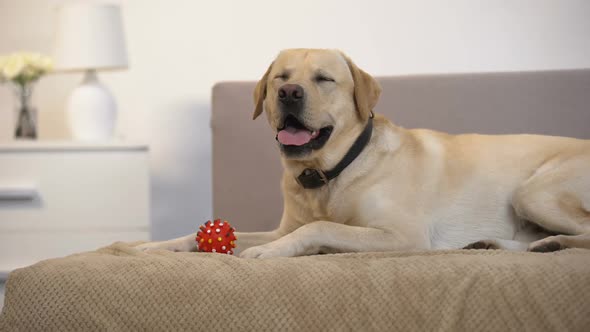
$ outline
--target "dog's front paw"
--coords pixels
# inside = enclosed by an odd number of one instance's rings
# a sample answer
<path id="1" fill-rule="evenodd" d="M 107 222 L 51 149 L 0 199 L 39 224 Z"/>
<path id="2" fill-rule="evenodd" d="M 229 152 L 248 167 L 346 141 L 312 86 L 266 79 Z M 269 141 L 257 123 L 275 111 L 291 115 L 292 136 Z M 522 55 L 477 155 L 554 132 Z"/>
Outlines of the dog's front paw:
<path id="1" fill-rule="evenodd" d="M 538 252 L 542 253 L 559 251 L 569 248 L 561 242 L 561 236 L 550 236 L 550 237 L 540 240 L 534 242 L 529 245 L 528 251 L 533 252 Z"/>
<path id="2" fill-rule="evenodd" d="M 257 246 L 249 248 L 240 253 L 240 258 L 262 258 L 283 257 L 290 257 L 294 255 L 290 251 L 275 245 L 269 244 L 265 245 Z"/>

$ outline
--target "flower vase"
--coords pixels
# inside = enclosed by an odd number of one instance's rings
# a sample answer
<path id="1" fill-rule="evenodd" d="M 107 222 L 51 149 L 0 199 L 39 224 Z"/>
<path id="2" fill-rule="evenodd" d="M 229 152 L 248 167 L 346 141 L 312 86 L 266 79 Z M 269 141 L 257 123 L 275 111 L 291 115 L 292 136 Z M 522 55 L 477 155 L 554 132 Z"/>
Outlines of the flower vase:
<path id="1" fill-rule="evenodd" d="M 31 101 L 33 89 L 33 83 L 28 83 L 26 84 L 15 84 L 16 88 L 17 106 L 16 110 L 17 114 L 16 122 L 15 137 L 17 139 L 30 139 L 35 140 L 37 137 L 37 130 L 36 126 L 37 122 L 37 114 L 36 109 L 32 106 Z"/>

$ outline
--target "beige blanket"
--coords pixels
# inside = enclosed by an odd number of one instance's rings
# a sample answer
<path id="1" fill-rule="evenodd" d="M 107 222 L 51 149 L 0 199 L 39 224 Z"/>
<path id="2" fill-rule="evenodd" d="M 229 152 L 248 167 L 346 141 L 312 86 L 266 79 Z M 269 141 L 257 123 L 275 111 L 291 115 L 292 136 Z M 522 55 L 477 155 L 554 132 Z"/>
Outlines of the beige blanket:
<path id="1" fill-rule="evenodd" d="M 494 251 L 466 251 L 348 254 L 262 260 L 247 260 L 220 254 L 156 252 L 143 253 L 121 242 L 100 250 L 42 262 L 11 273 L 7 283 L 5 307 L 0 318 L 0 331 L 83 331 L 98 330 L 121 331 L 165 330 L 234 331 L 365 331 L 370 330 L 393 331 L 543 331 L 590 331 L 590 250 L 570 250 L 547 254 Z"/>

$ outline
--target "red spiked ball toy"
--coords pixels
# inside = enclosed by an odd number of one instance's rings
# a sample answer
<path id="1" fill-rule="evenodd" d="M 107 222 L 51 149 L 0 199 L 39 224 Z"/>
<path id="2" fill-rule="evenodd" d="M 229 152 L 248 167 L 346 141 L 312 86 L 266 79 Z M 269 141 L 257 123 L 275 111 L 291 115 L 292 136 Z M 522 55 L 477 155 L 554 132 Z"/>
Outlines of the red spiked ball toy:
<path id="1" fill-rule="evenodd" d="M 226 221 L 222 221 L 221 219 L 217 219 L 213 221 L 209 220 L 199 227 L 199 231 L 197 233 L 196 240 L 198 244 L 198 248 L 200 252 L 211 252 L 222 253 L 231 255 L 233 254 L 233 250 L 236 246 L 236 241 L 237 239 L 234 234 L 235 229 Z"/>

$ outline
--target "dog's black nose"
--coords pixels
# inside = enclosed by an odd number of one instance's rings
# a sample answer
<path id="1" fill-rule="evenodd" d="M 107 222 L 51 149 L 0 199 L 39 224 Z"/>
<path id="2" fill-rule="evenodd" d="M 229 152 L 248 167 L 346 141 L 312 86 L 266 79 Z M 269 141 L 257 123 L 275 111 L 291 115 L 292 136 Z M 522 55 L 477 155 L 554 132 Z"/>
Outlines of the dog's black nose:
<path id="1" fill-rule="evenodd" d="M 285 105 L 289 104 L 293 104 L 302 101 L 304 96 L 304 92 L 303 88 L 299 85 L 295 84 L 286 84 L 279 88 L 278 92 L 279 100 Z"/>

